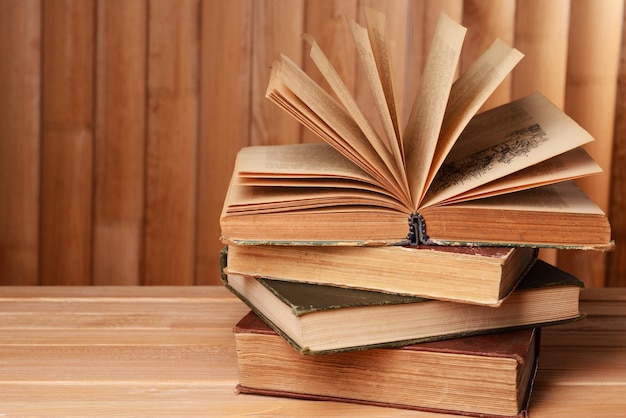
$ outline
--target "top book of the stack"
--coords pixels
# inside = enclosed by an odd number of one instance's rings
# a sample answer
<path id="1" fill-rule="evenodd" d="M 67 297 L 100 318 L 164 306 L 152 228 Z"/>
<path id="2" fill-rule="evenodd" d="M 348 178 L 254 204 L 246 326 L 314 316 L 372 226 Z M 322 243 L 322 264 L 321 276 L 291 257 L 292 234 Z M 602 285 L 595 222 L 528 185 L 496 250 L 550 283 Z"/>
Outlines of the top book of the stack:
<path id="1" fill-rule="evenodd" d="M 312 36 L 304 35 L 311 47 L 310 56 L 333 90 L 336 100 L 283 54 L 274 62 L 266 96 L 322 138 L 325 143 L 246 147 L 239 152 L 221 217 L 222 239 L 225 243 L 246 244 L 329 245 L 399 245 L 414 244 L 526 246 L 608 250 L 614 248 L 607 216 L 572 180 L 602 171 L 582 147 L 594 138 L 539 92 L 478 114 L 486 100 L 522 57 L 522 53 L 498 40 L 455 81 L 456 70 L 466 29 L 443 14 L 439 20 L 417 93 L 404 129 L 396 105 L 389 48 L 384 15 L 367 9 L 365 27 L 347 19 L 380 120 L 370 123 Z"/>

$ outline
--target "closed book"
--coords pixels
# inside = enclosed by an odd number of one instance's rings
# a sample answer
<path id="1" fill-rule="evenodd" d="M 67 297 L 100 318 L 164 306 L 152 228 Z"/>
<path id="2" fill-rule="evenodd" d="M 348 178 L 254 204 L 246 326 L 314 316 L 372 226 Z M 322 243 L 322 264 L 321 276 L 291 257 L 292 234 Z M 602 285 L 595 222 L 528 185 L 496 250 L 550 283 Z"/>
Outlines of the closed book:
<path id="1" fill-rule="evenodd" d="M 312 355 L 406 345 L 423 342 L 456 338 L 462 336 L 492 333 L 505 330 L 542 326 L 580 319 L 579 300 L 580 291 L 584 284 L 581 280 L 539 259 L 524 277 L 514 292 L 498 307 L 443 301 L 377 292 L 259 278 L 237 274 L 223 274 L 222 279 L 226 287 L 242 300 L 300 353 Z"/>
<path id="2" fill-rule="evenodd" d="M 251 311 L 234 327 L 239 373 L 238 392 L 264 395 L 358 403 L 380 406 L 485 417 L 526 416 L 529 400 L 536 371 L 539 346 L 539 329 L 528 329 L 406 346 L 401 348 L 381 349 L 316 356 L 303 356 L 296 352 L 255 314 Z"/>
<path id="3" fill-rule="evenodd" d="M 228 246 L 228 272 L 250 276 L 272 278 L 284 280 L 328 285 L 418 296 L 428 298 L 498 306 L 517 284 L 536 259 L 537 249 L 523 247 L 407 246 L 369 247 L 317 246 L 233 245 Z"/>

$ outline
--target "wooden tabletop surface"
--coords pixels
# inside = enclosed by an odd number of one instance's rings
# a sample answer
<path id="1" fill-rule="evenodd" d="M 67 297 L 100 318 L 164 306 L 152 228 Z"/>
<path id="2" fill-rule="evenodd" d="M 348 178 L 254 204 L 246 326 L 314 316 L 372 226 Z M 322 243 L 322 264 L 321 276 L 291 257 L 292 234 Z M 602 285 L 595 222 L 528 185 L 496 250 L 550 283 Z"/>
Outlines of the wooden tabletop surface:
<path id="1" fill-rule="evenodd" d="M 442 417 L 444 415 L 331 402 L 306 401 L 235 394 L 238 379 L 232 326 L 248 311 L 245 305 L 221 287 L 4 287 L 0 292 L 0 416 L 152 416 L 212 417 L 217 416 L 335 416 L 339 417 L 388 416 Z M 589 317 L 579 322 L 546 328 L 543 334 L 539 370 L 530 408 L 530 417 L 617 417 L 626 415 L 626 288 L 586 289 L 582 294 L 581 308 Z"/>

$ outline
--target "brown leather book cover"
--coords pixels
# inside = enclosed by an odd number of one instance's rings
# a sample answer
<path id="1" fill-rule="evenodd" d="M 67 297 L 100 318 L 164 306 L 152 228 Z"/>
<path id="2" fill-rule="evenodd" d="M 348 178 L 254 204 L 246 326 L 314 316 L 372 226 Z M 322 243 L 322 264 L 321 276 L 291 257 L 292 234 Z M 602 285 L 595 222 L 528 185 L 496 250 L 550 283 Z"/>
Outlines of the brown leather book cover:
<path id="1" fill-rule="evenodd" d="M 402 409 L 464 416 L 484 418 L 524 418 L 528 417 L 528 409 L 521 410 L 519 414 L 514 416 L 496 415 L 480 413 L 474 413 L 462 411 L 421 407 L 413 406 L 402 404 L 397 404 L 345 398 L 326 396 L 322 396 L 292 392 L 268 390 L 246 387 L 241 385 L 237 385 L 237 390 L 239 393 L 290 398 L 306 400 L 324 401 L 347 402 L 373 406 Z"/>
<path id="2" fill-rule="evenodd" d="M 444 353 L 465 354 L 475 356 L 502 357 L 512 358 L 519 363 L 525 361 L 529 347 L 529 343 L 534 337 L 535 345 L 535 354 L 528 386 L 522 408 L 515 417 L 526 417 L 528 413 L 528 406 L 538 363 L 538 359 L 540 328 L 535 328 L 484 335 L 473 336 L 443 341 L 435 341 L 395 348 L 383 348 L 382 350 L 430 351 Z M 424 407 L 419 405 L 401 404 L 389 402 L 356 399 L 283 390 L 276 390 L 253 387 L 240 384 L 237 387 L 238 392 L 252 394 L 314 400 L 347 402 L 386 407 L 444 413 L 469 416 L 502 418 L 506 415 L 498 415 L 472 412 L 441 408 Z M 249 333 L 269 335 L 277 335 L 275 331 L 271 328 L 253 312 L 249 312 L 246 316 L 239 321 L 234 328 L 235 334 L 242 333 Z M 334 355 L 351 356 L 358 356 L 360 352 L 348 352 Z M 298 361 L 292 358 L 286 361 Z"/>

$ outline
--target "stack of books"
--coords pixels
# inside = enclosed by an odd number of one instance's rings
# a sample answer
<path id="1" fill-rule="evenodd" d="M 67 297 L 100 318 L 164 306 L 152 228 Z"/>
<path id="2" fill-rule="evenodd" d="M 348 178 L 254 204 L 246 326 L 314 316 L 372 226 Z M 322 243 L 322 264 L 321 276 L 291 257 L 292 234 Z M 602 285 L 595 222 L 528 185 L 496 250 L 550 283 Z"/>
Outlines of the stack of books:
<path id="1" fill-rule="evenodd" d="M 582 146 L 594 138 L 539 93 L 478 114 L 485 100 L 521 58 L 522 53 L 498 41 L 454 81 L 465 29 L 443 14 L 439 21 L 418 92 L 404 130 L 396 109 L 384 16 L 368 9 L 365 27 L 348 20 L 380 119 L 374 124 L 365 117 L 326 57 L 310 35 L 311 57 L 332 88 L 335 98 L 321 88 L 284 55 L 273 66 L 266 96 L 320 136 L 325 143 L 250 147 L 240 150 L 220 221 L 225 248 L 221 255 L 223 284 L 252 309 L 234 328 L 242 393 L 340 401 L 479 416 L 525 416 L 538 363 L 540 328 L 581 318 L 578 301 L 583 281 L 537 258 L 538 248 L 609 250 L 613 248 L 607 216 L 575 185 L 574 179 L 601 171 Z"/>

